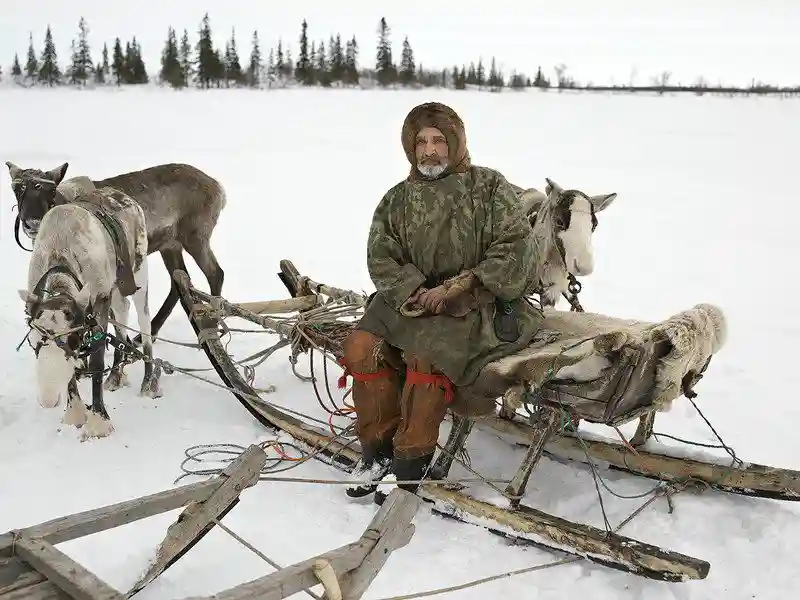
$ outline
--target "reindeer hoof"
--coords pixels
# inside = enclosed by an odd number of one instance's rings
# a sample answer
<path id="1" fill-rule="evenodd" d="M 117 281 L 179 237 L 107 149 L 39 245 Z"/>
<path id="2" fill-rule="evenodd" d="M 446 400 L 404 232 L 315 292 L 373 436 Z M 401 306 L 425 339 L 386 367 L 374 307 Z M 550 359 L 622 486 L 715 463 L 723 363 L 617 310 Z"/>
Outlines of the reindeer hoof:
<path id="1" fill-rule="evenodd" d="M 110 419 L 102 416 L 95 412 L 89 411 L 86 423 L 84 427 L 81 437 L 82 442 L 92 438 L 101 438 L 109 436 L 114 430 L 114 426 Z"/>
<path id="2" fill-rule="evenodd" d="M 160 387 L 160 380 L 157 378 L 153 378 L 149 380 L 143 380 L 140 391 L 140 395 L 143 396 L 149 397 L 154 399 L 162 397 L 163 393 Z"/>
<path id="3" fill-rule="evenodd" d="M 82 402 L 79 401 L 69 405 L 62 417 L 61 424 L 73 426 L 79 428 L 86 424 L 87 418 L 86 409 Z"/>
<path id="4" fill-rule="evenodd" d="M 116 372 L 112 371 L 109 375 L 104 383 L 104 389 L 108 391 L 115 391 L 123 387 L 130 385 L 127 375 L 123 372 Z"/>

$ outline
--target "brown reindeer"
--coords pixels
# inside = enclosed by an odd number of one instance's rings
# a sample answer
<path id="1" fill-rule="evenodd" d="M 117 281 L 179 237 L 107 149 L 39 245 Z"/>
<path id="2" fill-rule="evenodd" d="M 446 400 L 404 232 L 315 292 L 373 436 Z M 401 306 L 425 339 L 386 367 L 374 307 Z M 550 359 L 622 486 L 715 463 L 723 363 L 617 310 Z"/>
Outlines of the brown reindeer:
<path id="1" fill-rule="evenodd" d="M 146 221 L 148 241 L 148 254 L 159 251 L 170 276 L 175 269 L 187 270 L 182 253 L 183 249 L 193 258 L 207 279 L 211 295 L 221 295 L 224 274 L 210 246 L 210 239 L 220 214 L 226 203 L 226 195 L 220 183 L 199 169 L 185 164 L 164 164 L 99 180 L 77 177 L 64 181 L 68 166 L 68 162 L 50 171 L 20 168 L 11 162 L 7 162 L 17 203 L 18 212 L 15 223 L 15 239 L 20 247 L 29 252 L 20 242 L 19 232 L 20 227 L 29 239 L 35 240 L 42 218 L 52 207 L 71 202 L 78 193 L 94 188 L 112 187 L 133 198 L 142 207 Z M 173 281 L 169 294 L 151 322 L 151 334 L 155 337 L 178 301 L 178 294 Z M 136 336 L 136 343 L 141 343 L 141 336 Z"/>

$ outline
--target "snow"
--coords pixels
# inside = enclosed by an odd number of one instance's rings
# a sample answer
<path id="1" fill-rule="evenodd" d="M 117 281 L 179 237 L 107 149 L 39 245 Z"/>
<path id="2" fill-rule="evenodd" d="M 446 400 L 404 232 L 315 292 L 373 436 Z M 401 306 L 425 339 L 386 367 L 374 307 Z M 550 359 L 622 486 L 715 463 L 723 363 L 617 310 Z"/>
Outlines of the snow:
<path id="1" fill-rule="evenodd" d="M 800 458 L 796 425 L 800 412 L 793 392 L 800 384 L 794 349 L 799 330 L 794 318 L 783 315 L 798 294 L 796 257 L 800 256 L 793 172 L 785 167 L 800 135 L 799 104 L 774 98 L 667 97 L 557 93 L 371 92 L 331 90 L 171 92 L 149 87 L 137 90 L 1 90 L 5 117 L 0 142 L 1 160 L 49 169 L 69 160 L 69 176 L 86 174 L 99 178 L 164 162 L 190 162 L 221 180 L 230 198 L 211 242 L 226 273 L 224 296 L 235 301 L 282 298 L 287 294 L 276 275 L 279 259 L 290 258 L 303 273 L 341 287 L 372 291 L 363 256 L 369 221 L 379 197 L 408 171 L 398 133 L 409 108 L 431 98 L 451 104 L 464 118 L 473 160 L 497 168 L 518 185 L 543 187 L 545 177 L 590 193 L 617 192 L 620 197 L 601 216 L 596 234 L 596 272 L 583 280 L 582 304 L 589 309 L 627 318 L 660 319 L 700 302 L 718 303 L 730 319 L 730 338 L 698 386 L 698 405 L 743 460 L 792 468 Z M 0 291 L 0 336 L 7 344 L 0 365 L 0 482 L 0 532 L 172 487 L 186 448 L 198 444 L 248 444 L 272 438 L 228 393 L 203 381 L 176 374 L 162 377 L 163 399 L 138 398 L 141 363 L 128 368 L 131 387 L 105 395 L 116 429 L 110 438 L 80 443 L 77 430 L 59 425 L 63 407 L 46 411 L 36 404 L 33 354 L 27 346 L 13 350 L 26 333 L 18 289 L 26 285 L 27 255 L 14 245 L 11 184 L 5 167 L 0 175 L 0 253 L 5 286 Z M 458 600 L 494 597 L 689 598 L 786 598 L 800 549 L 800 511 L 796 505 L 709 491 L 702 495 L 680 494 L 673 515 L 660 499 L 622 530 L 625 535 L 704 559 L 712 564 L 707 580 L 678 584 L 653 582 L 582 561 L 448 594 Z M 266 482 L 246 491 L 225 523 L 275 561 L 287 565 L 358 539 L 377 507 L 348 500 L 341 485 Z M 411 544 L 393 554 L 364 598 L 373 599 L 437 588 L 557 559 L 551 552 L 513 546 L 479 528 L 442 519 L 422 508 Z M 146 600 L 210 594 L 271 572 L 272 568 L 217 528 L 138 596 Z M 177 511 L 58 546 L 116 587 L 125 591 L 139 577 Z M 545 459 L 532 476 L 525 503 L 563 517 L 603 526 L 589 468 Z M 277 386 L 266 399 L 323 418 L 310 385 L 294 378 L 283 350 L 260 367 L 255 384 Z M 523 451 L 476 429 L 468 443 L 475 470 L 494 477 L 511 476 Z M 656 430 L 707 443 L 716 441 L 687 401 L 657 419 Z M 159 342 L 155 354 L 183 368 L 209 368 L 202 352 Z M 625 496 L 645 492 L 653 481 L 603 470 L 608 485 Z M 168 339 L 192 342 L 192 329 L 178 305 L 161 333 Z M 281 475 L 341 480 L 343 474 L 315 460 Z M 273 341 L 269 335 L 235 336 L 229 349 L 241 358 Z M 603 494 L 612 526 L 642 503 Z M 167 293 L 168 277 L 156 256 L 151 270 L 154 312 Z M 208 286 L 193 262 L 189 273 L 200 289 Z M 496 498 L 496 491 L 475 489 L 483 498 Z M 457 465 L 452 476 L 473 476 Z M 213 371 L 198 374 L 218 382 Z M 614 438 L 611 429 L 591 429 Z"/>

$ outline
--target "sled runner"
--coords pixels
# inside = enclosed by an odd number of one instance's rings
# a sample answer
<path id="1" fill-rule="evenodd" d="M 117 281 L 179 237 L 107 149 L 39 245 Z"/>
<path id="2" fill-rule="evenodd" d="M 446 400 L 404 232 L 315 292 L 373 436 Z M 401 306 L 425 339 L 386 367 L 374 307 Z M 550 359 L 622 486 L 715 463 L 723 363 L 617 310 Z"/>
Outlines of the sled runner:
<path id="1" fill-rule="evenodd" d="M 694 388 L 725 341 L 725 317 L 715 306 L 700 304 L 655 324 L 583 312 L 547 310 L 543 328 L 527 349 L 489 364 L 470 388 L 456 388 L 450 435 L 419 492 L 436 512 L 518 539 L 585 557 L 591 561 L 653 579 L 675 581 L 706 578 L 710 567 L 706 561 L 628 538 L 613 531 L 572 522 L 521 504 L 529 478 L 543 455 L 571 461 L 596 462 L 661 481 L 663 494 L 697 485 L 745 495 L 785 500 L 800 500 L 800 472 L 741 462 L 731 450 L 732 462 L 713 457 L 672 456 L 644 448 L 651 437 L 656 413 L 667 409 L 681 395 L 693 402 Z M 262 424 L 285 432 L 309 448 L 315 457 L 348 472 L 361 457 L 358 444 L 279 409 L 260 396 L 220 344 L 220 325 L 225 316 L 244 318 L 281 336 L 283 346 L 291 346 L 292 369 L 301 353 L 321 352 L 336 361 L 342 356 L 341 343 L 353 328 L 368 299 L 365 295 L 319 283 L 301 275 L 291 262 L 283 260 L 278 273 L 292 298 L 261 303 L 235 304 L 195 289 L 185 271 L 173 274 L 181 300 L 201 344 L 220 377 L 240 401 Z M 445 477 L 475 424 L 528 447 L 521 464 L 506 488 L 493 488 L 504 497 L 503 503 L 478 499 L 467 488 L 436 482 Z M 631 441 L 599 438 L 580 431 L 580 421 L 609 426 L 612 430 L 638 418 L 639 426 Z M 496 401 L 502 396 L 504 419 L 496 414 Z M 264 316 L 297 312 L 296 318 Z"/>

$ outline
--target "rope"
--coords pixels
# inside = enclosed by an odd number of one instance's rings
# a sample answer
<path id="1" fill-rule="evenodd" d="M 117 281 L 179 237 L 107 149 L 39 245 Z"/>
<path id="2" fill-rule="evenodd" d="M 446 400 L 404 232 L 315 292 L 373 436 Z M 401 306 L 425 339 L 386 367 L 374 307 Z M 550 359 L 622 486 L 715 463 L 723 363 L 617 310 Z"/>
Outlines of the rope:
<path id="1" fill-rule="evenodd" d="M 262 442 L 258 444 L 265 452 L 273 450 L 278 456 L 268 456 L 267 462 L 260 472 L 259 481 L 331 485 L 343 485 L 370 484 L 366 480 L 361 482 L 350 479 L 331 479 L 288 477 L 277 477 L 270 474 L 287 471 L 296 467 L 313 457 L 313 453 L 308 453 L 296 444 L 276 440 Z M 190 468 L 186 465 L 191 462 L 200 463 L 214 462 L 226 464 L 232 462 L 246 450 L 245 446 L 229 443 L 202 444 L 189 447 L 185 451 L 185 457 L 180 466 L 182 473 L 173 483 L 177 483 L 183 478 L 191 475 L 202 476 L 220 475 L 225 467 Z M 471 478 L 430 480 L 424 478 L 417 480 L 397 480 L 374 482 L 379 485 L 414 484 L 432 484 L 447 485 L 490 482 L 497 483 L 510 483 L 508 479 Z M 199 457 L 214 454 L 222 456 L 215 459 L 203 459 Z M 286 451 L 287 447 L 295 451 L 301 456 L 292 456 Z M 278 468 L 283 462 L 291 462 L 288 466 Z"/>

